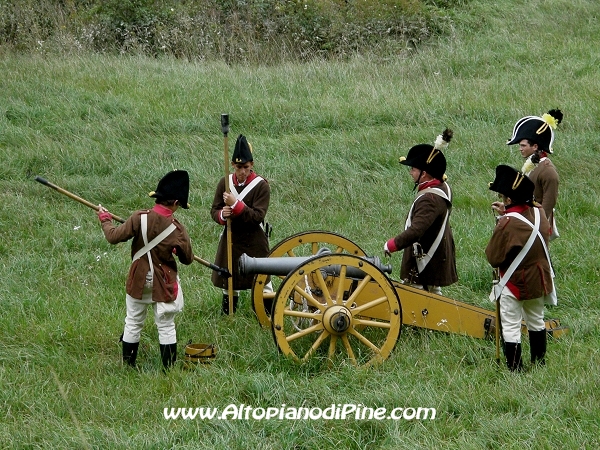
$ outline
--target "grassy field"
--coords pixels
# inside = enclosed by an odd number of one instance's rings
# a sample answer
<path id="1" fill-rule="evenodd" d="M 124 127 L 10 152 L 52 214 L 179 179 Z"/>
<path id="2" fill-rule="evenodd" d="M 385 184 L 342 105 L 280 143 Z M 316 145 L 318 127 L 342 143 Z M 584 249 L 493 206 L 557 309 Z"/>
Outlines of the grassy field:
<path id="1" fill-rule="evenodd" d="M 599 355 L 600 342 L 599 261 L 600 202 L 595 185 L 600 174 L 600 88 L 599 3 L 594 0 L 474 1 L 451 14 L 455 35 L 406 57 L 382 61 L 357 58 L 345 63 L 317 62 L 253 68 L 144 58 L 5 56 L 0 60 L 0 188 L 4 200 L 0 215 L 1 306 L 0 319 L 0 448 L 265 449 L 482 449 L 598 448 L 600 444 Z M 165 375 L 161 373 L 156 330 L 149 317 L 141 340 L 138 372 L 121 367 L 119 338 L 124 320 L 124 282 L 129 264 L 129 245 L 109 246 L 93 211 L 33 181 L 36 174 L 122 217 L 152 204 L 147 195 L 166 172 L 177 167 L 191 172 L 191 209 L 176 212 L 191 234 L 196 255 L 213 260 L 220 230 L 208 215 L 215 188 L 224 170 L 220 113 L 230 113 L 230 144 L 242 132 L 254 146 L 257 171 L 271 183 L 272 200 L 267 219 L 274 225 L 272 245 L 297 232 L 315 229 L 337 232 L 361 246 L 370 255 L 382 256 L 383 242 L 399 232 L 412 201 L 412 181 L 397 161 L 414 143 L 431 142 L 447 126 L 456 134 L 446 154 L 455 201 L 451 220 L 457 247 L 459 282 L 443 292 L 452 298 L 492 309 L 487 299 L 492 275 L 483 253 L 495 222 L 489 206 L 495 197 L 487 188 L 497 164 L 522 165 L 516 148 L 505 146 L 515 121 L 525 115 L 538 115 L 558 106 L 566 116 L 556 133 L 553 159 L 562 178 L 557 217 L 561 235 L 550 247 L 557 274 L 559 305 L 546 312 L 571 328 L 570 336 L 549 342 L 546 368 L 515 375 L 494 363 L 494 342 L 404 327 L 394 353 L 383 365 L 363 371 L 344 363 L 328 368 L 317 359 L 300 366 L 279 355 L 269 331 L 259 328 L 245 292 L 241 309 L 233 319 L 220 316 L 220 292 L 210 284 L 210 271 L 199 264 L 180 268 L 186 305 L 177 322 L 181 360 L 185 341 L 215 342 L 219 350 L 215 363 L 191 371 L 178 368 Z M 436 420 L 164 420 L 164 407 L 226 407 L 232 403 L 263 407 L 319 407 L 359 403 L 371 408 L 436 407 Z M 393 255 L 394 280 L 399 271 L 400 254 Z"/>

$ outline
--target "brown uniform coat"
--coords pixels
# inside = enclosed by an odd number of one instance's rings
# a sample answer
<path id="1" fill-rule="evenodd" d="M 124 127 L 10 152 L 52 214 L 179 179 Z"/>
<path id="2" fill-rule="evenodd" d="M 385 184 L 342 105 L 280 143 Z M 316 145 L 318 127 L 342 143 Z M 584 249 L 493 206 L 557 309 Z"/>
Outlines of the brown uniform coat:
<path id="1" fill-rule="evenodd" d="M 419 275 L 415 256 L 413 252 L 412 244 L 416 242 L 420 243 L 424 253 L 429 250 L 436 238 L 443 224 L 446 214 L 451 208 L 451 204 L 438 195 L 428 192 L 417 199 L 412 210 L 411 223 L 410 227 L 394 238 L 394 242 L 398 250 L 404 249 L 401 268 L 401 278 L 415 284 L 420 284 L 426 286 L 448 286 L 458 280 L 455 258 L 455 247 L 451 227 L 448 219 L 443 237 L 435 253 L 423 271 Z M 449 189 L 445 182 L 435 187 L 442 189 L 448 195 Z"/>
<path id="2" fill-rule="evenodd" d="M 147 237 L 149 242 L 173 223 L 178 227 L 161 242 L 151 250 L 151 254 L 154 267 L 154 277 L 152 295 L 152 300 L 156 302 L 170 302 L 176 299 L 177 266 L 173 252 L 174 248 L 180 262 L 187 265 L 193 263 L 193 254 L 190 239 L 186 230 L 173 216 L 166 217 L 152 210 L 142 210 L 134 212 L 122 225 L 115 226 L 110 219 L 103 220 L 101 225 L 107 241 L 113 245 L 133 238 L 131 249 L 131 257 L 144 246 L 141 228 L 141 214 L 148 213 Z M 144 255 L 131 265 L 126 284 L 126 293 L 136 299 L 141 299 L 147 273 L 150 269 L 148 256 Z"/>
<path id="3" fill-rule="evenodd" d="M 537 165 L 528 175 L 531 180 L 534 184 L 534 198 L 537 203 L 541 204 L 548 220 L 551 225 L 553 217 L 553 208 L 555 207 L 558 197 L 558 193 L 559 179 L 558 174 L 554 165 L 550 160 L 546 158 Z"/>
<path id="4" fill-rule="evenodd" d="M 240 276 L 238 268 L 238 261 L 240 256 L 245 253 L 253 257 L 268 257 L 269 249 L 268 240 L 261 226 L 266 216 L 270 200 L 270 186 L 264 179 L 256 185 L 243 199 L 245 206 L 241 214 L 231 217 L 231 224 L 233 273 L 233 289 L 238 290 L 251 289 L 254 275 Z M 223 194 L 225 190 L 225 180 L 223 177 L 218 184 L 211 209 L 211 215 L 214 221 L 221 224 L 220 213 L 224 207 Z M 219 242 L 215 263 L 217 266 L 227 268 L 227 231 L 224 229 Z M 213 271 L 211 279 L 214 286 L 225 289 L 229 286 L 226 278 L 222 277 L 219 272 Z M 231 184 L 230 188 L 232 192 L 242 193 L 244 187 Z"/>
<path id="5" fill-rule="evenodd" d="M 552 292 L 552 281 L 550 267 L 541 241 L 537 238 L 521 263 L 511 276 L 507 285 L 518 300 L 525 300 L 538 298 Z M 511 263 L 525 245 L 532 232 L 532 228 L 524 222 L 516 218 L 503 216 L 498 221 L 485 251 L 487 259 L 492 267 L 499 268 L 501 276 L 506 272 Z M 540 231 L 547 245 L 549 224 L 543 210 L 540 208 Z M 527 207 L 521 214 L 532 223 L 534 222 L 533 208 Z M 510 212 L 512 208 L 508 208 L 506 212 Z"/>

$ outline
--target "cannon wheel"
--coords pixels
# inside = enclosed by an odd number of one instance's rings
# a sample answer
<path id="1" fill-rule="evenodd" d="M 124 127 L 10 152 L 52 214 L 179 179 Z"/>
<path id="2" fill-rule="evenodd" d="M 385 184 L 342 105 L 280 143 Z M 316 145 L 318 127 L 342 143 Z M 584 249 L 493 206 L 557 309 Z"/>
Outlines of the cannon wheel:
<path id="1" fill-rule="evenodd" d="M 355 366 L 370 366 L 388 358 L 399 337 L 402 323 L 402 311 L 397 292 L 389 278 L 376 266 L 370 262 L 357 256 L 344 254 L 331 254 L 311 258 L 299 266 L 285 278 L 278 291 L 272 315 L 272 332 L 277 345 L 281 352 L 299 362 L 306 362 L 311 356 L 319 355 L 331 363 L 341 355 Z M 346 273 L 349 267 L 358 268 L 366 274 L 363 279 L 347 278 Z M 337 272 L 327 274 L 328 266 L 337 267 Z"/>
<path id="2" fill-rule="evenodd" d="M 366 256 L 365 252 L 356 244 L 348 239 L 338 234 L 322 231 L 305 231 L 291 236 L 285 239 L 272 248 L 268 257 L 283 257 L 287 256 L 291 257 L 316 255 L 317 251 L 324 247 L 328 247 L 334 254 L 347 253 L 359 256 Z M 269 275 L 257 274 L 253 283 L 252 294 L 252 303 L 254 311 L 261 326 L 268 329 L 271 325 L 271 307 L 265 305 L 265 300 L 268 305 L 272 305 L 276 296 L 277 289 L 284 277 L 271 277 L 273 288 L 273 292 L 263 292 L 265 284 L 268 283 Z"/>

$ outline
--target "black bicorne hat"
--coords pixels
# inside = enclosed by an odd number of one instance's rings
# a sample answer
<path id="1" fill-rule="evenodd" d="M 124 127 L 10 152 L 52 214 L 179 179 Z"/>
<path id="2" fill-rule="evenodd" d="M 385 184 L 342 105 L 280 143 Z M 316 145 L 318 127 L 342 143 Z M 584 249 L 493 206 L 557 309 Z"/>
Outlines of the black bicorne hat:
<path id="1" fill-rule="evenodd" d="M 489 189 L 499 193 L 511 199 L 514 204 L 533 204 L 534 183 L 525 175 L 521 172 L 507 165 L 498 165 L 496 168 L 496 176 L 494 181 L 489 184 Z"/>
<path id="2" fill-rule="evenodd" d="M 253 161 L 252 148 L 251 144 L 247 141 L 246 137 L 240 134 L 236 141 L 234 152 L 232 156 L 232 162 L 236 164 L 240 163 L 243 164 L 250 161 Z"/>
<path id="3" fill-rule="evenodd" d="M 433 177 L 442 181 L 446 168 L 446 160 L 444 155 L 440 150 L 429 144 L 419 144 L 412 147 L 409 151 L 406 159 L 401 159 L 399 163 L 425 171 Z"/>
<path id="4" fill-rule="evenodd" d="M 177 200 L 182 208 L 187 209 L 189 208 L 188 198 L 189 196 L 189 176 L 187 171 L 183 170 L 175 170 L 166 174 L 158 183 L 156 190 L 149 193 L 149 196 L 161 200 Z"/>
<path id="5" fill-rule="evenodd" d="M 514 126 L 512 137 L 507 141 L 507 145 L 519 144 L 521 140 L 525 139 L 529 140 L 532 144 L 537 144 L 539 149 L 552 154 L 552 146 L 554 138 L 554 130 L 563 119 L 563 113 L 558 109 L 553 109 L 541 117 L 535 116 L 527 116 L 520 119 Z"/>
<path id="6" fill-rule="evenodd" d="M 412 147 L 409 151 L 407 157 L 400 157 L 400 163 L 411 167 L 415 167 L 428 173 L 433 177 L 442 181 L 445 181 L 446 160 L 444 155 L 441 150 L 447 148 L 453 136 L 453 131 L 447 127 L 440 136 L 438 135 L 433 146 L 428 144 L 419 144 Z"/>

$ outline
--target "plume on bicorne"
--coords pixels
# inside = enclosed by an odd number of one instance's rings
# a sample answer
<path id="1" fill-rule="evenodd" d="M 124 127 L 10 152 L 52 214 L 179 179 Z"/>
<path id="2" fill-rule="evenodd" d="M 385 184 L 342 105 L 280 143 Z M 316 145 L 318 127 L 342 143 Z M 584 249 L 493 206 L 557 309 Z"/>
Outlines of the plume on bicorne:
<path id="1" fill-rule="evenodd" d="M 438 135 L 435 141 L 434 146 L 436 149 L 441 150 L 445 150 L 450 142 L 453 136 L 453 132 L 450 128 L 446 128 L 441 135 Z"/>
<path id="2" fill-rule="evenodd" d="M 453 131 L 447 127 L 440 136 L 439 134 L 436 139 L 434 144 L 434 148 L 440 150 L 445 150 L 448 146 L 453 136 Z M 445 173 L 443 176 L 443 181 L 446 181 L 448 178 Z"/>
<path id="3" fill-rule="evenodd" d="M 550 125 L 552 129 L 556 129 L 556 128 L 562 121 L 564 116 L 561 110 L 559 109 L 552 109 L 542 116 L 542 120 L 543 120 Z"/>

